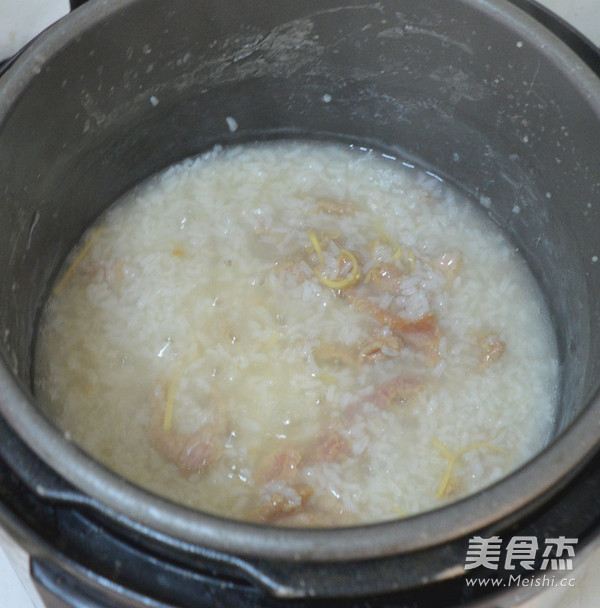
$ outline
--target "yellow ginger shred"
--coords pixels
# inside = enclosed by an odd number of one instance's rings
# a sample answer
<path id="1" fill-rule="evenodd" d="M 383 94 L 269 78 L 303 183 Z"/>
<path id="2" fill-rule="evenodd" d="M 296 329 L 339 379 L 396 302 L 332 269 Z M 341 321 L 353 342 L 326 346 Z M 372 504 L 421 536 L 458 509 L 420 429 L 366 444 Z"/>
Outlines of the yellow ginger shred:
<path id="1" fill-rule="evenodd" d="M 171 376 L 167 381 L 166 392 L 166 402 L 163 420 L 163 429 L 166 433 L 171 430 L 173 421 L 175 398 L 176 391 L 178 390 L 181 379 L 187 369 L 192 362 L 197 360 L 200 356 L 200 349 L 198 344 L 196 344 L 193 351 L 189 353 L 187 357 L 175 368 Z"/>
<path id="2" fill-rule="evenodd" d="M 323 284 L 328 287 L 335 290 L 345 289 L 345 288 L 350 287 L 356 284 L 360 278 L 360 270 L 358 261 L 355 255 L 351 252 L 344 249 L 340 249 L 340 254 L 337 259 L 341 261 L 344 257 L 349 259 L 352 265 L 352 268 L 349 274 L 345 277 L 337 279 L 331 279 L 326 277 L 316 268 L 315 272 Z"/>
<path id="3" fill-rule="evenodd" d="M 448 460 L 448 463 L 443 477 L 438 487 L 436 494 L 437 498 L 441 498 L 445 495 L 449 485 L 453 471 L 458 460 L 465 454 L 471 451 L 482 449 L 488 449 L 502 453 L 506 450 L 488 443 L 482 442 L 470 445 L 454 453 L 451 452 L 442 442 L 435 438 L 430 441 L 440 452 L 442 456 Z"/>
<path id="4" fill-rule="evenodd" d="M 103 231 L 104 227 L 100 226 L 93 231 L 86 242 L 82 247 L 73 261 L 64 273 L 59 281 L 55 286 L 52 292 L 52 295 L 57 296 L 62 292 L 78 266 L 86 256 Z"/>
<path id="5" fill-rule="evenodd" d="M 323 382 L 325 384 L 329 384 L 329 385 L 337 383 L 337 380 L 335 376 L 329 374 L 323 373 L 318 373 L 317 378 Z"/>
<path id="6" fill-rule="evenodd" d="M 398 245 L 392 257 L 392 261 L 397 261 L 404 257 L 404 250 L 401 245 Z"/>
<path id="7" fill-rule="evenodd" d="M 339 238 L 340 238 L 341 234 L 339 230 L 335 230 L 337 231 L 332 231 L 324 232 L 322 237 L 330 241 L 333 241 Z"/>
<path id="8" fill-rule="evenodd" d="M 179 372 L 173 375 L 169 380 L 167 384 L 167 388 L 166 403 L 163 421 L 163 431 L 168 432 L 172 427 L 174 407 L 174 399 L 181 373 Z"/>
<path id="9" fill-rule="evenodd" d="M 357 283 L 360 278 L 360 270 L 358 261 L 355 254 L 345 249 L 339 249 L 338 261 L 341 262 L 345 259 L 349 260 L 352 266 L 350 273 L 345 277 L 337 279 L 331 279 L 325 276 L 317 269 L 313 270 L 323 284 L 332 289 L 337 290 L 352 286 Z M 311 229 L 308 233 L 309 238 L 317 255 L 320 265 L 324 265 L 324 261 L 322 249 L 320 242 L 314 230 Z"/>
<path id="10" fill-rule="evenodd" d="M 416 265 L 416 256 L 413 250 L 409 248 L 406 249 L 400 244 L 394 240 L 388 235 L 383 226 L 380 224 L 376 226 L 376 228 L 379 234 L 379 238 L 370 245 L 373 250 L 378 244 L 386 245 L 392 249 L 394 253 L 392 255 L 392 261 L 395 262 L 402 260 L 408 262 L 410 267 L 410 271 L 414 272 Z"/>
<path id="11" fill-rule="evenodd" d="M 432 438 L 431 442 L 433 446 L 437 448 L 443 457 L 448 460 L 452 459 L 453 455 L 451 451 L 437 438 Z"/>
<path id="12" fill-rule="evenodd" d="M 318 238 L 315 232 L 311 229 L 308 233 L 311 242 L 319 260 L 319 262 L 322 266 L 324 264 L 324 260 L 321 246 Z"/>

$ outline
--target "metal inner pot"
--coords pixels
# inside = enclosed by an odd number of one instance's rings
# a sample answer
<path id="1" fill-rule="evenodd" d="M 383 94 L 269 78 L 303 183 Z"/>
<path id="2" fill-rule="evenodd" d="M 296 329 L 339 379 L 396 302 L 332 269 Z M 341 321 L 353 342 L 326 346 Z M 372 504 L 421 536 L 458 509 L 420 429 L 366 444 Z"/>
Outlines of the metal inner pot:
<path id="1" fill-rule="evenodd" d="M 11 431 L 57 475 L 54 488 L 37 483 L 26 463 L 20 474 L 39 496 L 84 505 L 112 524 L 155 543 L 230 564 L 280 595 L 370 593 L 399 589 L 453 576 L 464 559 L 464 546 L 452 543 L 476 531 L 500 531 L 534 511 L 569 481 L 595 452 L 599 444 L 600 404 L 595 398 L 600 377 L 600 330 L 596 302 L 600 301 L 599 165 L 595 156 L 600 135 L 600 86 L 597 75 L 551 32 L 504 0 L 466 0 L 437 4 L 390 0 L 371 3 L 307 0 L 293 3 L 211 0 L 110 0 L 86 5 L 55 26 L 25 52 L 0 82 L 0 335 L 3 363 L 0 373 L 0 410 Z M 413 162 L 452 183 L 483 205 L 519 249 L 540 284 L 552 316 L 560 351 L 561 386 L 554 440 L 548 448 L 530 462 L 494 486 L 440 509 L 395 522 L 337 530 L 278 529 L 229 521 L 189 510 L 151 495 L 110 473 L 67 441 L 37 409 L 32 394 L 32 356 L 39 313 L 62 261 L 86 228 L 120 195 L 167 165 L 219 144 L 293 137 L 341 141 L 370 146 Z M 344 563 L 363 559 L 360 588 Z M 336 576 L 315 575 L 314 563 L 336 571 Z M 239 129 L 231 133 L 226 117 L 234 117 Z M 382 564 L 395 574 L 380 577 Z"/>

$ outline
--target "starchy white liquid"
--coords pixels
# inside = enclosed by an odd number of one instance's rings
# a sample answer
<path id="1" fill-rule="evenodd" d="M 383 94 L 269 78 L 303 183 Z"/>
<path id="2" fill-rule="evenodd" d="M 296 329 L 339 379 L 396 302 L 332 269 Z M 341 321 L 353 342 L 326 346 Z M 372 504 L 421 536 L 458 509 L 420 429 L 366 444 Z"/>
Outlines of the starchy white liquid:
<path id="1" fill-rule="evenodd" d="M 543 446 L 551 431 L 557 390 L 557 356 L 552 329 L 541 297 L 528 270 L 494 224 L 477 207 L 437 180 L 397 161 L 335 145 L 289 142 L 221 149 L 174 166 L 121 201 L 90 230 L 68 260 L 44 314 L 37 355 L 37 392 L 46 411 L 72 440 L 121 475 L 174 501 L 226 516 L 283 525 L 333 526 L 385 520 L 432 508 L 483 487 L 511 471 Z"/>

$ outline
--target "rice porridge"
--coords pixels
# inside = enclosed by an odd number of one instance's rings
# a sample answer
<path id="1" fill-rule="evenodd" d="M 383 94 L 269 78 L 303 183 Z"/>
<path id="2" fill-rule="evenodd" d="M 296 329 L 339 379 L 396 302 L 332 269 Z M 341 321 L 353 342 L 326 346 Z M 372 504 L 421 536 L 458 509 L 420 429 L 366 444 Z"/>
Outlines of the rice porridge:
<path id="1" fill-rule="evenodd" d="M 71 440 L 123 477 L 179 503 L 232 518 L 292 526 L 339 526 L 387 520 L 430 509 L 475 491 L 505 475 L 541 449 L 551 434 L 558 381 L 556 345 L 546 309 L 527 267 L 495 225 L 478 208 L 432 176 L 376 154 L 337 145 L 279 142 L 217 149 L 169 168 L 115 205 L 87 233 L 66 262 L 43 315 L 36 356 L 36 392 L 46 412 Z"/>

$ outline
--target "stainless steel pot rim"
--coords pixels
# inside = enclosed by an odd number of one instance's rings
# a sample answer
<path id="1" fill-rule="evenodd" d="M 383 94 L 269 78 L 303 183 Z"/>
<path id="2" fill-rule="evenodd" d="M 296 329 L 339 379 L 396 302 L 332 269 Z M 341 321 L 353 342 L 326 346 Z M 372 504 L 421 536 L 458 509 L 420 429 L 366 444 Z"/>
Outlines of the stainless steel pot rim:
<path id="1" fill-rule="evenodd" d="M 533 459 L 512 474 L 478 493 L 438 509 L 395 521 L 351 528 L 312 530 L 268 527 L 222 519 L 179 506 L 135 486 L 107 470 L 66 439 L 38 410 L 6 366 L 0 366 L 0 412 L 19 437 L 45 462 L 61 476 L 112 513 L 182 542 L 236 555 L 289 560 L 343 561 L 378 557 L 414 551 L 438 545 L 480 530 L 490 529 L 534 509 L 544 498 L 567 482 L 598 448 L 600 441 L 600 399 L 596 396 L 563 434 Z M 46 61 L 71 41 L 83 35 L 90 24 L 101 22 L 124 7 L 140 0 L 102 0 L 84 6 L 56 24 L 23 54 L 0 83 L 0 125 L 16 100 L 32 78 L 43 69 Z M 600 121 L 600 83 L 591 70 L 541 25 L 504 0 L 462 0 L 515 25 L 525 41 L 549 50 L 554 61 L 564 66 L 571 78 L 597 102 L 597 114 Z"/>

